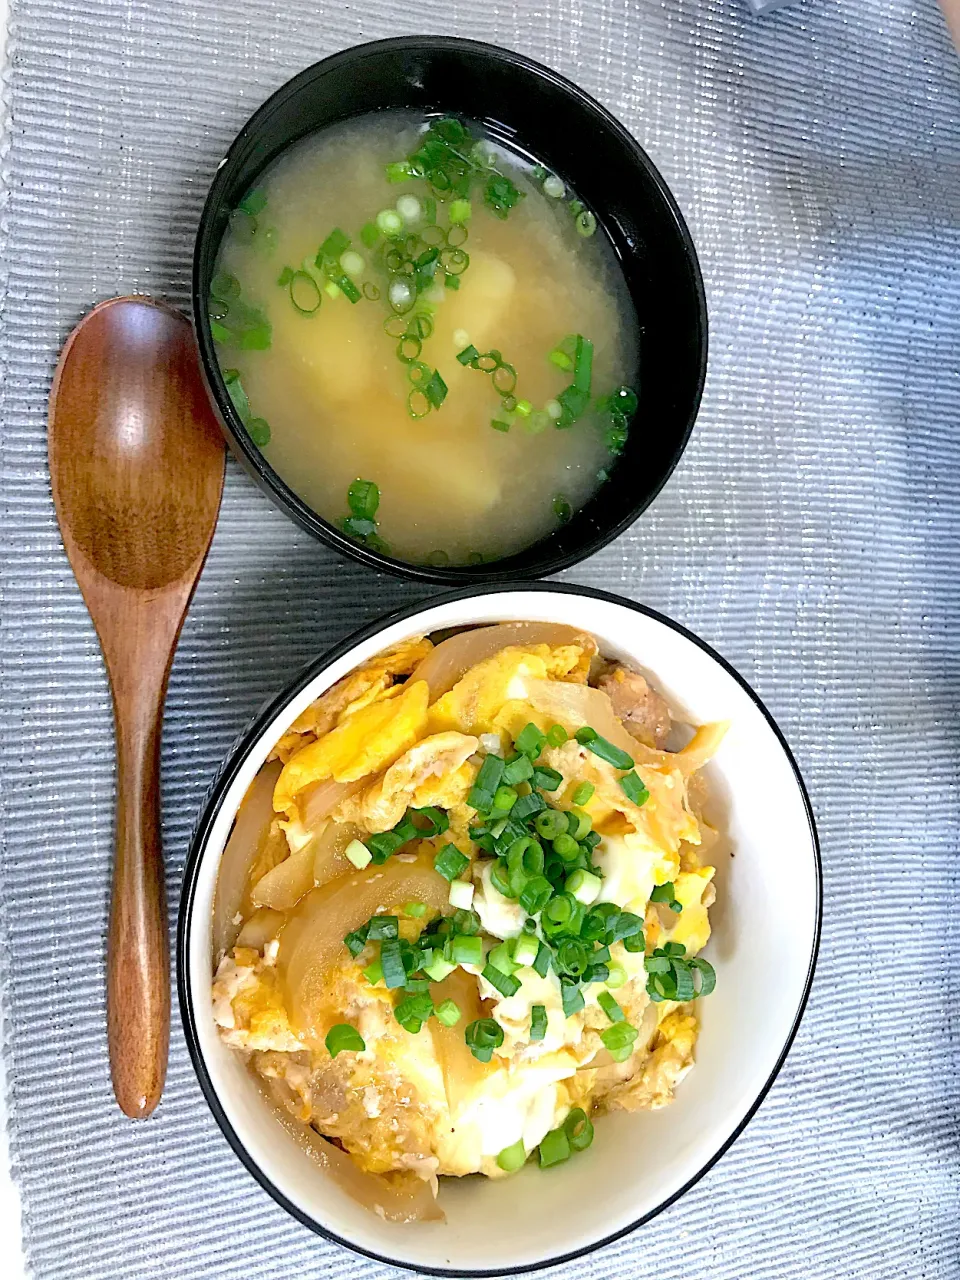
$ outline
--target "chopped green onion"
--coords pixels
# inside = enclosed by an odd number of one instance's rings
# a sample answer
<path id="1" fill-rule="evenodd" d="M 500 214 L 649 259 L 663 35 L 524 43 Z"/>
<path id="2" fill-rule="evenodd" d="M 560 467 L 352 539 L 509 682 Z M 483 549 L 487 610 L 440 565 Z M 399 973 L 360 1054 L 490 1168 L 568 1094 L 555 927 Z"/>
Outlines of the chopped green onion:
<path id="1" fill-rule="evenodd" d="M 328 280 L 323 287 L 324 291 L 330 298 L 334 300 L 340 296 L 341 291 L 338 285 L 333 280 Z"/>
<path id="2" fill-rule="evenodd" d="M 349 276 L 356 276 L 361 274 L 366 266 L 363 257 L 357 252 L 351 249 L 344 252 L 340 257 L 339 264 L 344 273 Z"/>
<path id="3" fill-rule="evenodd" d="M 470 860 L 452 843 L 448 843 L 440 851 L 434 859 L 434 869 L 447 880 L 452 881 L 460 877 L 470 864 Z"/>
<path id="4" fill-rule="evenodd" d="M 539 952 L 539 941 L 532 933 L 523 933 L 515 941 L 513 947 L 513 961 L 518 966 L 532 966 L 536 959 Z"/>
<path id="5" fill-rule="evenodd" d="M 404 915 L 414 918 L 421 918 L 426 914 L 428 909 L 425 903 L 419 902 L 408 902 L 403 908 Z"/>
<path id="6" fill-rule="evenodd" d="M 543 180 L 542 187 L 544 194 L 553 199 L 562 199 L 565 193 L 565 188 L 564 184 L 560 178 L 554 174 L 550 174 Z"/>
<path id="7" fill-rule="evenodd" d="M 578 841 L 583 841 L 590 832 L 592 827 L 592 818 L 581 809 L 573 807 L 567 814 L 569 833 Z"/>
<path id="8" fill-rule="evenodd" d="M 261 212 L 267 206 L 267 198 L 264 192 L 258 189 L 254 189 L 245 196 L 239 203 L 238 208 L 251 216 L 255 216 Z"/>
<path id="9" fill-rule="evenodd" d="M 471 936 L 479 934 L 481 930 L 481 923 L 480 918 L 474 910 L 458 908 L 454 913 L 452 919 L 453 933 Z"/>
<path id="10" fill-rule="evenodd" d="M 518 966 L 512 955 L 510 945 L 506 942 L 500 942 L 490 950 L 487 956 L 487 963 L 506 975 L 513 976 Z"/>
<path id="11" fill-rule="evenodd" d="M 552 898 L 541 911 L 541 927 L 546 937 L 550 937 L 558 935 L 566 929 L 575 915 L 575 900 L 565 894 L 561 894 Z"/>
<path id="12" fill-rule="evenodd" d="M 597 1002 L 607 1016 L 611 1023 L 623 1021 L 625 1016 L 622 1008 L 613 996 L 607 991 L 601 991 L 597 997 Z"/>
<path id="13" fill-rule="evenodd" d="M 381 233 L 376 224 L 371 222 L 364 225 L 360 233 L 360 239 L 367 248 L 374 248 L 380 238 Z"/>
<path id="14" fill-rule="evenodd" d="M 563 408 L 558 400 L 553 399 L 546 402 L 544 409 L 549 418 L 556 422 L 560 420 L 563 416 Z"/>
<path id="15" fill-rule="evenodd" d="M 579 986 L 576 982 L 571 982 L 561 978 L 561 998 L 564 1015 L 568 1017 L 584 1008 L 584 999 Z"/>
<path id="16" fill-rule="evenodd" d="M 620 780 L 620 787 L 629 800 L 637 806 L 642 806 L 649 798 L 649 792 L 641 778 L 634 770 L 624 775 Z"/>
<path id="17" fill-rule="evenodd" d="M 566 428 L 572 426 L 583 414 L 588 406 L 589 400 L 588 394 L 571 384 L 556 397 L 562 408 L 562 414 L 555 424 L 558 428 Z"/>
<path id="18" fill-rule="evenodd" d="M 399 935 L 399 920 L 397 916 L 389 915 L 377 915 L 372 917 L 368 923 L 367 939 L 371 941 L 380 941 L 397 939 Z"/>
<path id="19" fill-rule="evenodd" d="M 592 1143 L 594 1136 L 594 1128 L 592 1123 L 581 1108 L 574 1108 L 567 1116 L 562 1127 L 567 1137 L 571 1150 L 575 1152 L 586 1150 Z"/>
<path id="20" fill-rule="evenodd" d="M 530 794 L 521 796 L 510 813 L 514 820 L 523 820 L 542 811 L 546 807 L 545 802 L 539 792 L 531 790 Z"/>
<path id="21" fill-rule="evenodd" d="M 551 960 L 551 952 L 549 947 L 541 942 L 537 957 L 532 967 L 537 974 L 542 978 L 546 978 L 550 968 Z"/>
<path id="22" fill-rule="evenodd" d="M 515 740 L 515 747 L 518 752 L 535 760 L 540 754 L 546 741 L 545 735 L 532 723 L 527 723 Z"/>
<path id="23" fill-rule="evenodd" d="M 543 909 L 549 901 L 553 892 L 553 888 L 549 881 L 543 875 L 534 875 L 528 879 L 522 887 L 519 898 L 520 904 L 529 914 L 535 914 Z"/>
<path id="24" fill-rule="evenodd" d="M 401 161 L 386 164 L 385 169 L 388 182 L 397 183 L 408 180 L 412 175 L 409 164 L 405 161 Z"/>
<path id="25" fill-rule="evenodd" d="M 455 1001 L 451 999 L 446 999 L 435 1010 L 436 1017 L 441 1024 L 447 1027 L 452 1027 L 459 1021 L 462 1016 L 462 1011 Z"/>
<path id="26" fill-rule="evenodd" d="M 482 939 L 478 936 L 466 936 L 460 935 L 453 938 L 450 945 L 451 958 L 456 964 L 463 965 L 468 964 L 478 966 L 483 965 L 483 946 Z"/>
<path id="27" fill-rule="evenodd" d="M 450 884 L 449 897 L 450 904 L 459 909 L 469 910 L 472 906 L 475 890 L 472 882 L 460 879 L 453 879 Z"/>
<path id="28" fill-rule="evenodd" d="M 410 224 L 415 222 L 420 219 L 422 211 L 420 202 L 415 195 L 409 194 L 400 197 L 396 203 L 396 208 L 404 222 Z"/>
<path id="29" fill-rule="evenodd" d="M 348 1024 L 336 1024 L 330 1028 L 325 1038 L 325 1043 L 330 1055 L 334 1058 L 342 1051 L 359 1052 L 366 1050 L 365 1042 L 356 1028 Z"/>
<path id="30" fill-rule="evenodd" d="M 606 985 L 609 989 L 617 989 L 625 984 L 628 979 L 627 971 L 620 964 L 610 964 Z"/>
<path id="31" fill-rule="evenodd" d="M 545 1037 L 547 1029 L 547 1016 L 546 1007 L 541 1004 L 534 1004 L 531 1008 L 531 1015 L 530 1038 L 531 1042 L 541 1042 Z"/>
<path id="32" fill-rule="evenodd" d="M 352 957 L 356 958 L 364 948 L 367 938 L 367 926 L 363 926 L 362 928 L 352 931 L 346 935 L 343 940 Z"/>
<path id="33" fill-rule="evenodd" d="M 403 230 L 403 220 L 400 215 L 395 209 L 385 209 L 378 213 L 375 220 L 378 230 L 385 236 L 392 238 L 399 236 Z"/>
<path id="34" fill-rule="evenodd" d="M 489 1018 L 481 1018 L 468 1025 L 465 1032 L 465 1042 L 475 1057 L 482 1062 L 489 1062 L 492 1057 L 492 1050 L 503 1044 L 504 1034 L 502 1029 L 497 1022 Z"/>
<path id="35" fill-rule="evenodd" d="M 567 832 L 563 832 L 553 840 L 553 846 L 554 852 L 566 862 L 573 862 L 578 858 L 580 851 L 578 843 Z"/>
<path id="36" fill-rule="evenodd" d="M 294 274 L 294 270 L 288 266 L 285 265 L 277 279 L 277 284 L 282 287 L 287 286 L 293 278 Z"/>
<path id="37" fill-rule="evenodd" d="M 673 882 L 667 882 L 654 886 L 649 897 L 651 902 L 668 904 L 672 904 L 675 899 L 675 887 Z"/>
<path id="38" fill-rule="evenodd" d="M 573 977 L 580 977 L 586 970 L 589 957 L 587 947 L 577 938 L 567 938 L 560 943 L 556 952 L 556 965 L 559 971 Z"/>
<path id="39" fill-rule="evenodd" d="M 512 1145 L 501 1150 L 496 1159 L 499 1168 L 508 1173 L 513 1173 L 520 1169 L 526 1161 L 527 1155 L 522 1138 Z"/>
<path id="40" fill-rule="evenodd" d="M 568 736 L 565 729 L 560 724 L 553 724 L 547 732 L 546 736 L 547 744 L 551 747 L 555 748 L 563 745 L 567 740 Z"/>
<path id="41" fill-rule="evenodd" d="M 551 419 L 543 410 L 535 410 L 523 423 L 524 430 L 529 434 L 535 435 L 543 432 L 550 425 Z"/>
<path id="42" fill-rule="evenodd" d="M 592 380 L 593 342 L 577 334 L 574 362 L 574 387 L 579 391 L 589 397 Z"/>
<path id="43" fill-rule="evenodd" d="M 491 426 L 493 429 L 502 433 L 508 433 L 510 429 L 510 423 L 499 419 L 491 419 Z"/>
<path id="44" fill-rule="evenodd" d="M 469 220 L 471 216 L 472 210 L 470 202 L 462 199 L 451 201 L 449 208 L 448 215 L 451 225 L 461 224 Z"/>
<path id="45" fill-rule="evenodd" d="M 350 237 L 339 228 L 334 228 L 322 244 L 319 251 L 317 265 L 320 266 L 322 259 L 329 259 L 338 260 L 343 252 L 350 247 Z"/>
<path id="46" fill-rule="evenodd" d="M 383 973 L 381 961 L 378 957 L 366 968 L 362 971 L 366 979 L 373 987 L 383 980 Z"/>
<path id="47" fill-rule="evenodd" d="M 571 357 L 564 351 L 558 347 L 549 353 L 548 359 L 557 367 L 564 371 L 569 371 L 573 369 L 574 363 Z"/>
<path id="48" fill-rule="evenodd" d="M 673 965 L 674 979 L 676 986 L 676 1000 L 680 1002 L 686 1002 L 695 998 L 695 986 L 692 971 L 687 961 L 675 961 Z"/>
<path id="49" fill-rule="evenodd" d="M 690 965 L 700 973 L 700 988 L 697 994 L 700 998 L 708 996 L 714 991 L 716 985 L 716 974 L 712 964 L 700 957 L 695 957 L 690 960 Z"/>
<path id="50" fill-rule="evenodd" d="M 458 353 L 456 357 L 458 361 L 465 366 L 470 365 L 475 359 L 479 358 L 480 353 L 474 345 L 470 344 Z"/>
<path id="51" fill-rule="evenodd" d="M 448 961 L 440 950 L 435 950 L 432 959 L 421 967 L 423 971 L 433 982 L 442 982 L 457 966 L 452 961 Z"/>
<path id="52" fill-rule="evenodd" d="M 567 833 L 567 823 L 566 814 L 560 810 L 548 808 L 536 816 L 535 825 L 536 833 L 543 838 L 551 841 L 560 835 Z"/>
<path id="53" fill-rule="evenodd" d="M 520 989 L 521 983 L 517 978 L 503 972 L 492 964 L 487 962 L 482 971 L 481 976 L 505 997 L 509 998 L 517 993 Z"/>
<path id="54" fill-rule="evenodd" d="M 494 794 L 492 809 L 497 812 L 508 812 L 515 804 L 519 797 L 515 789 L 509 786 L 501 785 Z"/>
<path id="55" fill-rule="evenodd" d="M 434 1006 L 429 994 L 422 993 L 410 996 L 398 1003 L 393 1011 L 396 1019 L 405 1030 L 412 1034 L 417 1034 L 421 1030 L 423 1022 L 427 1021 L 434 1011 Z"/>
<path id="56" fill-rule="evenodd" d="M 578 742 L 600 758 L 617 768 L 626 770 L 634 768 L 634 759 L 620 748 L 599 735 L 588 725 L 579 730 L 575 736 Z"/>
<path id="57" fill-rule="evenodd" d="M 585 238 L 592 236 L 595 232 L 597 227 L 597 222 L 594 214 L 587 210 L 583 210 L 576 216 L 576 229 L 579 235 Z"/>
<path id="58" fill-rule="evenodd" d="M 536 766 L 532 780 L 532 785 L 543 791 L 556 791 L 560 786 L 563 780 L 562 776 L 557 770 L 544 766 Z"/>
<path id="59" fill-rule="evenodd" d="M 269 443 L 271 436 L 271 431 L 268 423 L 262 418 L 257 417 L 249 419 L 246 424 L 247 430 L 254 444 L 261 448 Z"/>
<path id="60" fill-rule="evenodd" d="M 583 782 L 577 786 L 573 793 L 572 799 L 574 804 L 578 806 L 586 805 L 595 793 L 595 785 L 589 782 Z"/>
<path id="61" fill-rule="evenodd" d="M 399 940 L 393 939 L 381 943 L 380 957 L 385 985 L 391 990 L 405 986 L 407 977 L 402 957 Z"/>
<path id="62" fill-rule="evenodd" d="M 495 793 L 500 784 L 506 763 L 498 756 L 490 754 L 486 756 L 467 798 L 468 805 L 480 812 L 486 812 L 491 808 Z"/>
<path id="63" fill-rule="evenodd" d="M 552 503 L 552 510 L 557 519 L 562 523 L 568 522 L 572 517 L 572 509 L 571 505 L 564 495 L 558 494 L 554 496 Z"/>
<path id="64" fill-rule="evenodd" d="M 448 388 L 439 371 L 435 369 L 431 377 L 423 387 L 423 393 L 434 408 L 440 408 L 446 396 Z"/>
<path id="65" fill-rule="evenodd" d="M 600 1032 L 600 1039 L 616 1061 L 624 1061 L 633 1051 L 634 1044 L 638 1037 L 638 1029 L 626 1021 L 619 1021 Z"/>
<path id="66" fill-rule="evenodd" d="M 602 882 L 598 876 L 582 869 L 577 869 L 566 879 L 565 890 L 586 906 L 594 903 L 602 890 Z"/>
<path id="67" fill-rule="evenodd" d="M 362 869 L 368 865 L 372 859 L 372 855 L 369 850 L 363 843 L 354 838 L 347 846 L 344 852 L 348 860 L 358 869 Z"/>
<path id="68" fill-rule="evenodd" d="M 358 478 L 349 485 L 347 496 L 347 501 L 351 512 L 354 516 L 371 520 L 375 519 L 379 505 L 380 493 L 378 486 L 372 481 Z"/>
<path id="69" fill-rule="evenodd" d="M 503 771 L 502 780 L 504 784 L 511 787 L 532 777 L 534 771 L 532 762 L 527 756 L 520 754 L 514 759 L 507 762 Z"/>
<path id="70" fill-rule="evenodd" d="M 570 1157 L 571 1151 L 569 1140 L 564 1128 L 560 1127 L 547 1133 L 542 1140 L 539 1146 L 539 1164 L 541 1168 L 546 1168 L 566 1161 Z"/>
<path id="71" fill-rule="evenodd" d="M 322 295 L 321 290 L 315 278 L 309 273 L 302 269 L 292 273 L 289 282 L 289 294 L 291 302 L 295 309 L 303 315 L 313 315 L 319 308 L 322 301 Z"/>

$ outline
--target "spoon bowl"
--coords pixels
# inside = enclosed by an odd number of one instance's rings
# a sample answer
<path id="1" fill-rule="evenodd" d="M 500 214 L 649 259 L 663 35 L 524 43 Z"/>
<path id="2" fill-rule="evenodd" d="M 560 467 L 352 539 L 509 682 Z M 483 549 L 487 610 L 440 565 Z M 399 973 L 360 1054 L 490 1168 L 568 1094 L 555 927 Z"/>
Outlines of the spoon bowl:
<path id="1" fill-rule="evenodd" d="M 100 639 L 113 699 L 117 747 L 117 825 L 108 958 L 108 1034 L 114 1090 L 122 1110 L 134 1118 L 151 1114 L 163 1090 L 169 1035 L 169 956 L 159 818 L 159 756 L 163 701 L 178 636 L 216 525 L 224 474 L 224 445 L 202 383 L 191 326 L 181 314 L 145 298 L 118 298 L 98 305 L 73 331 L 62 352 L 50 393 L 49 456 L 53 496 L 65 548 Z"/>

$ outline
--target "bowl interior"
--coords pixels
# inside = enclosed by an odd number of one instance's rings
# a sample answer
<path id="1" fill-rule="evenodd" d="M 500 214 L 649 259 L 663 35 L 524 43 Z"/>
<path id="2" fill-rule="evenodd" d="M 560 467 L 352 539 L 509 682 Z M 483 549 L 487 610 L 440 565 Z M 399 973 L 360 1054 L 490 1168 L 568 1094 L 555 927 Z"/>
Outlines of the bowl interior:
<path id="1" fill-rule="evenodd" d="M 702 283 L 694 247 L 674 200 L 648 157 L 618 122 L 583 92 L 552 71 L 514 53 L 473 42 L 440 37 L 413 37 L 358 46 L 309 68 L 281 88 L 254 115 L 233 144 L 212 185 L 199 229 L 194 270 L 194 310 L 202 361 L 211 393 L 234 449 L 252 475 L 284 509 L 310 531 L 363 561 L 416 577 L 453 582 L 552 573 L 586 556 L 624 529 L 651 502 L 681 457 L 699 404 L 706 364 L 706 317 Z M 566 526 L 515 556 L 482 566 L 441 568 L 414 566 L 366 550 L 308 508 L 271 468 L 250 439 L 225 390 L 211 339 L 208 310 L 209 287 L 228 216 L 263 171 L 290 143 L 331 124 L 359 114 L 397 108 L 456 113 L 482 123 L 489 132 L 559 173 L 597 215 L 619 257 L 638 318 L 640 334 L 639 405 L 630 439 L 609 480 Z"/>
<path id="2" fill-rule="evenodd" d="M 305 684 L 257 736 L 226 781 L 219 810 L 203 832 L 187 874 L 180 964 L 185 1020 L 209 1099 L 234 1146 L 261 1180 L 302 1220 L 387 1261 L 435 1272 L 515 1271 L 545 1265 L 621 1233 L 664 1206 L 710 1165 L 746 1122 L 774 1076 L 792 1037 L 806 997 L 819 930 L 819 875 L 816 842 L 802 785 L 775 729 L 746 687 L 703 647 L 659 618 L 608 598 L 560 589 L 504 591 L 443 602 L 396 622 L 358 644 Z M 219 859 L 241 797 L 278 736 L 309 702 L 354 665 L 404 637 L 445 627 L 515 618 L 569 622 L 593 630 L 607 656 L 626 659 L 649 672 L 679 712 L 696 722 L 727 719 L 732 726 L 711 768 L 716 803 L 735 856 L 719 858 L 713 935 L 706 954 L 717 970 L 717 991 L 703 1003 L 696 1067 L 680 1086 L 674 1103 L 662 1111 L 610 1115 L 598 1120 L 593 1147 L 567 1164 L 544 1172 L 532 1166 L 507 1181 L 448 1180 L 440 1193 L 447 1223 L 400 1226 L 384 1222 L 354 1203 L 324 1177 L 268 1112 L 240 1059 L 220 1044 L 211 1015 L 211 913 Z"/>

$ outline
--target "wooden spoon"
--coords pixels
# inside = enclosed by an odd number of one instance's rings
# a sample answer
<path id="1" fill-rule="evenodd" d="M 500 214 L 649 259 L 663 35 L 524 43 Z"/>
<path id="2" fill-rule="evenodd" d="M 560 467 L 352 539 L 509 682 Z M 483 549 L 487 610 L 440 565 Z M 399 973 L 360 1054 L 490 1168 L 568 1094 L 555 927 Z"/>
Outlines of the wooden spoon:
<path id="1" fill-rule="evenodd" d="M 61 354 L 50 395 L 49 456 L 53 495 L 65 547 L 98 634 L 112 691 L 117 749 L 117 824 L 108 952 L 108 1036 L 114 1092 L 122 1110 L 133 1118 L 149 1116 L 159 1100 L 165 1078 L 170 1018 L 169 957 L 159 812 L 159 753 L 164 696 L 178 636 L 215 528 L 224 477 L 225 445 L 203 387 L 191 326 L 181 314 L 144 298 L 117 298 L 98 305 L 72 332 Z"/>

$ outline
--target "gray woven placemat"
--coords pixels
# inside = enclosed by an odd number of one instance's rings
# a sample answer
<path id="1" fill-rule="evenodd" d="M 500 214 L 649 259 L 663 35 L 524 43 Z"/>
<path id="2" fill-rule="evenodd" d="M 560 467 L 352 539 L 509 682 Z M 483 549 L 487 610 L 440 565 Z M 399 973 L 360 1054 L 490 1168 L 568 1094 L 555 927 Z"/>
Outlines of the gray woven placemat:
<path id="1" fill-rule="evenodd" d="M 543 0 L 314 5 L 303 0 L 13 0 L 12 150 L 4 165 L 2 361 L 2 622 L 0 720 L 2 950 L 11 1129 L 31 1266 L 38 1280 L 252 1280 L 393 1274 L 312 1237 L 277 1208 L 238 1165 L 205 1109 L 175 1023 L 166 1096 L 156 1118 L 137 1127 L 113 1107 L 104 1042 L 103 948 L 112 817 L 112 759 L 108 699 L 95 638 L 61 549 L 50 504 L 45 452 L 45 400 L 58 347 L 74 322 L 96 299 L 140 289 L 184 304 L 195 219 L 218 158 L 249 111 L 300 66 L 358 40 L 424 29 L 486 38 L 533 54 L 583 83 L 633 128 L 670 180 L 695 232 L 707 282 L 712 320 L 711 370 L 699 426 L 678 473 L 640 525 L 570 577 L 651 602 L 701 632 L 756 685 L 794 744 L 814 797 L 824 847 L 826 908 L 823 950 L 812 1002 L 787 1067 L 745 1135 L 700 1185 L 653 1224 L 562 1274 L 665 1280 L 880 1280 L 958 1275 L 960 999 L 957 912 L 960 458 L 960 72 L 933 0 L 809 0 L 760 20 L 739 0 Z M 197 803 L 227 745 L 249 714 L 305 660 L 360 623 L 423 592 L 340 561 L 296 531 L 231 465 L 219 530 L 173 669 L 164 752 L 165 832 L 172 899 Z"/>

